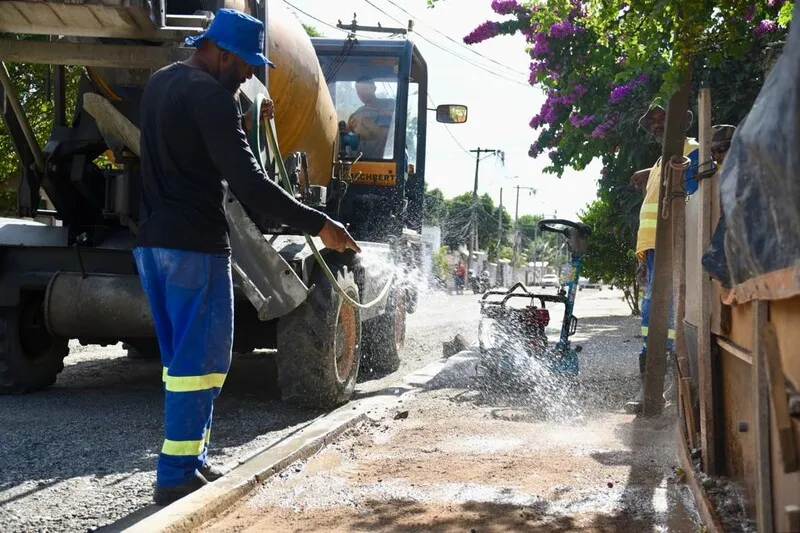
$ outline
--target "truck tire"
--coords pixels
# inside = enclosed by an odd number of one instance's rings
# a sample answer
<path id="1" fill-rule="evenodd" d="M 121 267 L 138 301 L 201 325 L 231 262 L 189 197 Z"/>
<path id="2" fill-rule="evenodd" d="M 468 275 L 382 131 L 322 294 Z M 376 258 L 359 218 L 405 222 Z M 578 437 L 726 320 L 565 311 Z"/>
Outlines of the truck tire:
<path id="1" fill-rule="evenodd" d="M 364 330 L 362 338 L 364 365 L 371 371 L 384 375 L 396 371 L 400 365 L 400 352 L 404 344 L 406 331 L 406 292 L 400 288 L 392 291 L 386 305 L 386 310 L 383 314 L 364 323 Z"/>
<path id="2" fill-rule="evenodd" d="M 45 326 L 42 308 L 42 301 L 40 297 L 22 295 L 18 307 L 0 307 L 0 394 L 23 394 L 46 388 L 55 382 L 57 375 L 64 369 L 63 360 L 69 352 L 68 339 L 60 339 L 52 337 Z"/>
<path id="3" fill-rule="evenodd" d="M 312 408 L 330 409 L 348 402 L 354 390 L 360 366 L 361 323 L 359 310 L 343 301 L 323 273 L 318 268 L 311 281 L 316 286 L 306 301 L 288 315 L 279 319 L 277 328 L 278 368 L 278 385 L 281 391 L 283 401 Z M 345 267 L 331 267 L 332 271 L 348 296 L 359 302 L 358 287 L 351 272 Z"/>

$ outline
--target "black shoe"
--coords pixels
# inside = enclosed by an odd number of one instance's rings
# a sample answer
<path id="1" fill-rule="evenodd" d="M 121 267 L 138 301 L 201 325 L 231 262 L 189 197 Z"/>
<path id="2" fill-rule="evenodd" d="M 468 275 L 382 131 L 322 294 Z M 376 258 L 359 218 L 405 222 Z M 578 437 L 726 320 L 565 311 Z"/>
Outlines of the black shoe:
<path id="1" fill-rule="evenodd" d="M 207 463 L 198 471 L 208 482 L 212 482 L 217 480 L 225 475 L 225 472 L 218 468 Z"/>
<path id="2" fill-rule="evenodd" d="M 195 473 L 194 477 L 189 481 L 181 485 L 173 487 L 161 487 L 156 485 L 154 492 L 154 501 L 156 505 L 165 506 L 170 504 L 206 485 L 208 482 L 202 475 Z"/>

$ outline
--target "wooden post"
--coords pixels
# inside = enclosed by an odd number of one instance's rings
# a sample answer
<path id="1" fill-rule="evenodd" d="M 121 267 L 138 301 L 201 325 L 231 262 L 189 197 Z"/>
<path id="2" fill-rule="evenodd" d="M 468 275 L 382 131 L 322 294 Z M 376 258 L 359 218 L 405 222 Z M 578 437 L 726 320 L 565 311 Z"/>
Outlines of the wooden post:
<path id="1" fill-rule="evenodd" d="M 755 465 L 756 469 L 756 489 L 755 500 L 757 527 L 758 533 L 772 533 L 774 529 L 771 470 L 770 425 L 770 408 L 769 389 L 765 359 L 762 355 L 764 341 L 762 337 L 763 325 L 768 321 L 768 302 L 759 300 L 753 301 L 753 344 L 752 391 L 755 408 L 754 416 L 755 422 L 756 457 Z"/>
<path id="2" fill-rule="evenodd" d="M 671 221 L 662 221 L 658 222 L 671 222 L 672 228 L 672 299 L 674 303 L 673 316 L 675 327 L 674 349 L 676 357 L 674 361 L 668 361 L 667 364 L 678 364 L 683 361 L 687 361 L 687 351 L 685 341 L 684 319 L 685 311 L 686 280 L 686 198 L 679 196 L 674 196 L 669 205 L 671 212 Z M 696 430 L 693 424 L 688 429 L 691 444 L 696 442 Z M 687 386 L 690 381 L 689 365 L 686 365 L 686 371 L 681 379 L 687 379 Z M 678 383 L 678 371 L 675 367 L 675 390 L 681 390 Z M 694 421 L 693 413 L 687 413 L 687 421 Z M 691 388 L 685 389 L 689 393 L 687 400 L 691 399 Z M 682 183 L 680 187 L 674 187 L 673 191 L 682 188 Z M 683 154 L 683 146 L 681 146 L 681 154 Z"/>
<path id="3" fill-rule="evenodd" d="M 669 188 L 665 190 L 665 184 L 669 171 L 670 159 L 675 155 L 682 156 L 685 141 L 686 119 L 686 112 L 688 108 L 690 72 L 686 70 L 681 88 L 670 98 L 666 111 L 666 119 L 661 164 L 661 181 L 658 198 L 658 221 L 656 230 L 655 255 L 648 335 L 645 377 L 644 414 L 648 416 L 660 414 L 663 409 L 663 394 L 664 374 L 666 366 L 666 343 L 668 336 L 668 321 L 672 288 L 672 249 L 673 243 L 672 234 L 671 207 L 672 201 L 668 201 L 665 210 L 664 205 L 666 199 L 674 198 L 674 194 L 683 194 L 683 183 L 679 180 L 669 181 Z M 668 213 L 668 218 L 663 218 L 662 213 Z"/>
<path id="4" fill-rule="evenodd" d="M 716 448 L 712 351 L 711 312 L 712 304 L 711 278 L 699 264 L 693 267 L 702 270 L 697 278 L 699 286 L 694 288 L 700 296 L 700 316 L 697 335 L 698 342 L 697 355 L 700 437 L 703 470 L 708 474 L 712 475 L 718 472 Z M 699 249 L 697 255 L 698 259 L 702 259 L 703 254 L 709 248 L 711 239 L 711 229 L 716 223 L 712 218 L 713 183 L 709 180 L 702 180 L 696 193 L 699 210 L 698 236 L 697 241 Z M 710 88 L 701 88 L 698 97 L 698 117 L 700 152 L 698 161 L 705 162 L 710 158 L 711 130 L 711 95 Z"/>
<path id="5" fill-rule="evenodd" d="M 792 420 L 789 411 L 788 399 L 786 391 L 786 379 L 783 369 L 777 335 L 774 326 L 769 322 L 763 322 L 760 327 L 760 334 L 761 348 L 755 356 L 760 358 L 766 369 L 768 378 L 771 403 L 777 431 L 784 473 L 791 473 L 798 470 L 798 458 L 794 438 L 794 430 Z"/>

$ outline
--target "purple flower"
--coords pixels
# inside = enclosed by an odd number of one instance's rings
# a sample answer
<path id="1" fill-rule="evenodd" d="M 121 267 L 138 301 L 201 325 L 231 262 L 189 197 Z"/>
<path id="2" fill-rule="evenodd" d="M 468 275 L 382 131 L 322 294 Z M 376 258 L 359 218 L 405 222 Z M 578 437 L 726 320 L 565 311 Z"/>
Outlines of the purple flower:
<path id="1" fill-rule="evenodd" d="M 529 83 L 532 85 L 535 85 L 537 76 L 546 70 L 546 66 L 544 62 L 534 61 L 536 62 L 531 62 L 530 66 L 530 70 Z"/>
<path id="2" fill-rule="evenodd" d="M 574 34 L 577 30 L 569 20 L 565 20 L 554 24 L 550 28 L 550 37 L 557 39 L 562 39 L 569 36 Z"/>
<path id="3" fill-rule="evenodd" d="M 555 150 L 550 150 L 548 153 L 548 157 L 554 162 L 557 154 L 557 151 Z"/>
<path id="4" fill-rule="evenodd" d="M 604 122 L 597 126 L 591 133 L 591 137 L 596 138 L 605 138 L 616 123 L 618 116 L 616 113 Z"/>
<path id="5" fill-rule="evenodd" d="M 745 15 L 745 20 L 749 22 L 752 21 L 755 15 L 755 6 L 750 6 L 747 11 Z"/>
<path id="6" fill-rule="evenodd" d="M 472 32 L 463 38 L 464 43 L 469 44 L 475 44 L 489 39 L 498 35 L 501 27 L 500 22 L 490 21 L 486 21 L 473 30 Z"/>
<path id="7" fill-rule="evenodd" d="M 549 46 L 547 40 L 547 36 L 541 32 L 537 32 L 534 36 L 533 47 L 530 53 L 530 56 L 535 59 L 536 58 L 540 58 L 546 55 L 549 51 Z"/>
<path id="8" fill-rule="evenodd" d="M 570 123 L 575 127 L 583 127 L 592 123 L 595 119 L 595 115 L 592 115 L 581 117 L 577 115 L 572 115 L 570 118 Z"/>
<path id="9" fill-rule="evenodd" d="M 627 85 L 623 85 L 615 88 L 611 91 L 609 100 L 609 104 L 614 104 L 620 101 L 628 96 L 632 91 L 632 87 Z"/>
<path id="10" fill-rule="evenodd" d="M 539 155 L 543 150 L 539 145 L 538 141 L 531 144 L 531 145 L 528 153 L 529 157 L 535 157 Z"/>
<path id="11" fill-rule="evenodd" d="M 573 90 L 579 97 L 584 95 L 589 90 L 580 84 L 576 84 L 573 88 Z"/>
<path id="12" fill-rule="evenodd" d="M 761 36 L 765 34 L 777 31 L 778 27 L 777 22 L 767 19 L 763 19 L 759 24 L 754 31 L 755 36 Z"/>
<path id="13" fill-rule="evenodd" d="M 609 99 L 609 104 L 615 104 L 628 97 L 636 86 L 646 84 L 649 80 L 649 76 L 646 74 L 641 74 L 627 83 L 622 85 L 616 84 L 617 83 L 612 84 L 612 90 Z"/>
<path id="14" fill-rule="evenodd" d="M 512 14 L 523 8 L 514 0 L 493 0 L 491 4 L 492 9 L 497 13 L 503 15 L 507 15 Z"/>
<path id="15" fill-rule="evenodd" d="M 785 0 L 768 0 L 767 2 L 768 6 L 773 7 L 781 7 L 785 2 Z"/>

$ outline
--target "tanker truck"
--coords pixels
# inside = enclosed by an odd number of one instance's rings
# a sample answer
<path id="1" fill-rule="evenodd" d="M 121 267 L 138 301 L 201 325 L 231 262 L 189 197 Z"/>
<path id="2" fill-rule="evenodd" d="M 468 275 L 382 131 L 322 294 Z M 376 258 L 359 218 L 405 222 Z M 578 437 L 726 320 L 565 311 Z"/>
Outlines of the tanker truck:
<path id="1" fill-rule="evenodd" d="M 265 51 L 278 68 L 258 70 L 236 95 L 245 110 L 263 93 L 275 101 L 279 154 L 258 142 L 253 147 L 272 179 L 279 179 L 277 169 L 284 162 L 295 197 L 345 223 L 364 252 L 358 255 L 326 250 L 318 238 L 311 239 L 335 277 L 325 276 L 308 242 L 298 230 L 252 214 L 229 190 L 224 204 L 230 229 L 235 299 L 234 353 L 244 353 L 263 348 L 277 349 L 278 383 L 284 401 L 326 409 L 350 400 L 360 368 L 397 369 L 407 314 L 415 311 L 417 294 L 411 279 L 420 262 L 426 131 L 428 104 L 426 62 L 408 37 L 363 39 L 355 26 L 345 39 L 310 38 L 298 20 L 272 0 L 0 0 L 0 62 L 50 64 L 55 126 L 43 147 L 33 135 L 28 114 L 4 63 L 0 63 L 0 111 L 21 163 L 17 199 L 17 217 L 0 219 L 0 394 L 22 394 L 52 386 L 62 368 L 71 340 L 102 345 L 122 343 L 141 358 L 159 356 L 153 323 L 132 254 L 139 218 L 138 102 L 151 72 L 190 55 L 183 38 L 203 31 L 221 7 L 232 7 L 265 21 Z M 373 88 L 386 121 L 377 131 L 356 121 L 364 85 Z M 466 107 L 444 104 L 435 109 L 437 121 L 454 124 L 466 121 Z M 65 66 L 78 67 L 77 87 L 66 84 Z M 336 292 L 336 285 L 355 302 L 376 302 L 366 308 L 353 305 Z"/>

